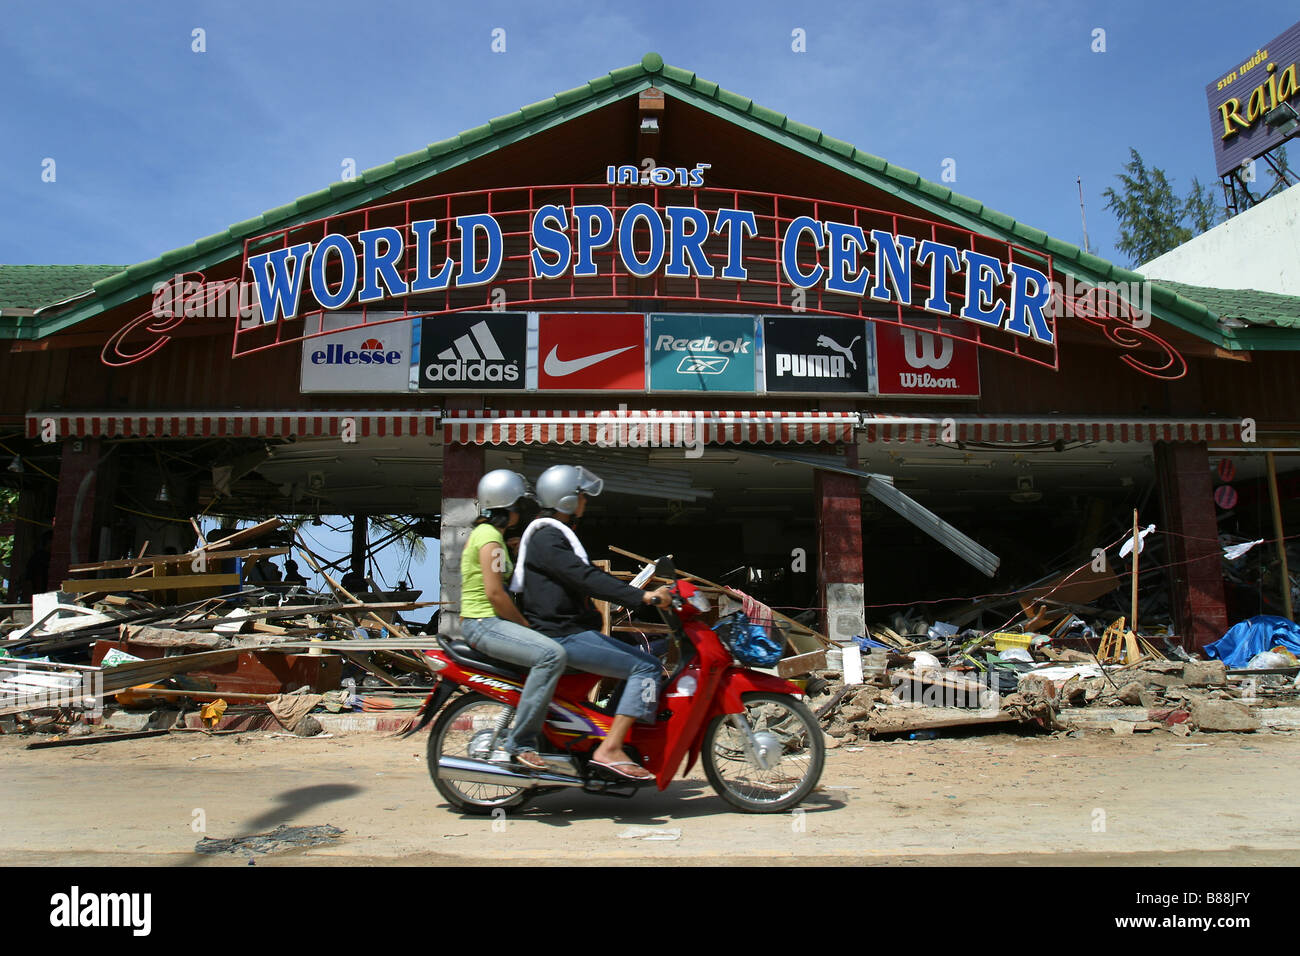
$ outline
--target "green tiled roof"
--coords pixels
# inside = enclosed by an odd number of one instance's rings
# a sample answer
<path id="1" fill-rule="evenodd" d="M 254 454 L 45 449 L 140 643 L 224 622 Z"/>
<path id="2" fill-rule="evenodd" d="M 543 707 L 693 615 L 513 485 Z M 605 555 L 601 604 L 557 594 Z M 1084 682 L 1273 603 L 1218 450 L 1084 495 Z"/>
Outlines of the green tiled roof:
<path id="1" fill-rule="evenodd" d="M 0 265 L 0 309 L 36 309 L 84 292 L 89 292 L 95 282 L 122 271 L 127 267 L 120 265 Z"/>
<path id="2" fill-rule="evenodd" d="M 1137 282 L 1144 277 L 1065 242 L 899 167 L 679 68 L 664 64 L 659 54 L 649 53 L 637 64 L 620 69 L 357 175 L 354 179 L 336 183 L 186 246 L 95 281 L 95 297 L 59 315 L 8 332 L 28 338 L 46 336 L 150 291 L 154 283 L 180 271 L 202 271 L 241 254 L 244 238 L 383 200 L 388 194 L 654 86 L 665 93 L 891 194 L 933 216 L 978 233 L 1038 249 L 1053 256 L 1054 269 L 1088 282 Z M 1152 307 L 1157 318 L 1228 349 L 1300 348 L 1300 336 L 1281 335 L 1275 330 L 1224 330 L 1213 311 L 1200 301 L 1180 294 L 1172 284 L 1152 285 Z"/>
<path id="3" fill-rule="evenodd" d="M 1202 304 L 1216 315 L 1218 319 L 1243 321 L 1253 326 L 1269 326 L 1288 329 L 1300 329 L 1300 297 L 1248 289 L 1219 289 L 1157 279 L 1152 282 L 1168 288 L 1184 297 Z"/>

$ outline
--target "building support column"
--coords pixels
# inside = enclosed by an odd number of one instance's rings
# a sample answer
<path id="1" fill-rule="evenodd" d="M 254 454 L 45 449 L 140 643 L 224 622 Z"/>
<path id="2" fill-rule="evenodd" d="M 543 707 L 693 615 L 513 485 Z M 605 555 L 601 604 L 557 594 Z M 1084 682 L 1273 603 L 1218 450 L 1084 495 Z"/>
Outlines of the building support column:
<path id="1" fill-rule="evenodd" d="M 447 602 L 440 617 L 439 632 L 446 635 L 459 636 L 460 568 L 462 552 L 478 512 L 476 497 L 478 483 L 485 471 L 485 449 L 481 445 L 447 444 L 444 448 L 440 545 L 440 568 L 441 600 Z"/>
<path id="2" fill-rule="evenodd" d="M 1219 543 L 1208 451 L 1205 443 L 1159 443 L 1154 446 L 1157 478 L 1161 498 L 1163 527 L 1170 532 L 1168 557 L 1175 630 L 1183 648 L 1196 651 L 1219 639 L 1228 628 L 1224 583 L 1221 570 L 1222 553 Z"/>
<path id="3" fill-rule="evenodd" d="M 62 448 L 56 500 L 48 584 L 50 590 L 57 590 L 67 576 L 69 566 L 93 560 L 92 550 L 96 492 L 96 474 L 100 458 L 100 441 L 96 437 L 65 441 Z"/>
<path id="4" fill-rule="evenodd" d="M 861 515 L 860 478 L 819 469 L 814 471 L 814 492 L 817 510 L 818 568 L 819 593 L 824 611 L 823 631 L 833 641 L 848 642 L 853 636 L 865 634 L 863 563 Z M 851 468 L 857 465 L 856 447 L 849 446 L 847 463 Z"/>

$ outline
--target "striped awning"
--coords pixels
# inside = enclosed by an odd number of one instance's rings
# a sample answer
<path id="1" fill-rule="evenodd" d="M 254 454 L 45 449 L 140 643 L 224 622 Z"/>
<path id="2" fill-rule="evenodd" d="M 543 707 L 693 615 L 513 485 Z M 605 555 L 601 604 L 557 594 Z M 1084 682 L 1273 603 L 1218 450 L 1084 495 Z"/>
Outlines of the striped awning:
<path id="1" fill-rule="evenodd" d="M 425 410 L 360 410 L 302 411 L 287 410 L 258 413 L 228 411 L 155 413 L 150 415 L 126 415 L 110 412 L 59 412 L 31 413 L 26 416 L 26 434 L 28 438 L 54 440 L 84 437 L 125 438 L 130 437 L 170 438 L 329 437 L 340 436 L 350 420 L 358 437 L 436 436 L 440 412 Z"/>
<path id="2" fill-rule="evenodd" d="M 907 442 L 922 443 L 979 442 L 1024 443 L 1064 441 L 1109 442 L 1193 442 L 1236 439 L 1242 423 L 1237 420 L 1188 419 L 1042 418 L 1021 418 L 986 416 L 904 416 L 874 415 L 863 413 L 862 424 L 867 442 Z"/>
<path id="3" fill-rule="evenodd" d="M 623 410 L 592 411 L 447 411 L 443 417 L 444 439 L 446 443 L 506 445 L 529 444 L 586 444 L 607 447 L 674 447 L 701 444 L 751 444 L 838 443 L 852 441 L 860 416 L 855 412 L 699 411 Z"/>

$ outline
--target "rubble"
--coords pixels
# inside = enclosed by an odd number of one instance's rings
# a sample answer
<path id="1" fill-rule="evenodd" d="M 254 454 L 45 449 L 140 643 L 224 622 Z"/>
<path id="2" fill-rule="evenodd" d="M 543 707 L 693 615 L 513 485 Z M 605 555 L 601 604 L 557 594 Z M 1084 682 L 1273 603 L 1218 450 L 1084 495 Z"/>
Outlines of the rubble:
<path id="1" fill-rule="evenodd" d="M 411 633 L 398 614 L 438 606 L 440 602 L 365 601 L 338 585 L 299 538 L 298 554 L 322 574 L 330 590 L 325 595 L 248 585 L 236 588 L 239 576 L 222 570 L 233 559 L 289 554 L 292 546 L 251 547 L 279 530 L 282 522 L 273 518 L 213 543 L 204 540 L 190 553 L 137 557 L 73 566 L 71 574 L 114 574 L 118 577 L 69 578 L 56 593 L 37 595 L 25 623 L 11 619 L 0 642 L 0 733 L 40 731 L 67 737 L 80 734 L 87 742 L 168 731 L 185 723 L 185 713 L 205 715 L 208 729 L 237 725 L 255 714 L 306 737 L 322 730 L 308 712 L 323 707 L 325 692 L 339 691 L 334 708 L 347 711 L 407 709 L 431 676 L 420 650 L 437 646 L 436 638 Z M 361 683 L 365 694 L 343 691 L 346 669 L 352 667 L 351 690 Z M 210 595 L 170 604 L 166 599 L 197 593 Z"/>

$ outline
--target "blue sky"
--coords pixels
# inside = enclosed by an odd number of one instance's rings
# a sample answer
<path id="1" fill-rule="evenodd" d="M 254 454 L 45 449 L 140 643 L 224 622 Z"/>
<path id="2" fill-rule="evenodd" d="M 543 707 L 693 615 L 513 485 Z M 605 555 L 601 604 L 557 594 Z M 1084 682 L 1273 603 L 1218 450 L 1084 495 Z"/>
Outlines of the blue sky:
<path id="1" fill-rule="evenodd" d="M 1114 259 L 1115 224 L 1100 198 L 1135 146 L 1184 192 L 1193 176 L 1215 183 L 1204 85 L 1295 22 L 1295 2 L 1263 0 L 1232 14 L 1221 2 L 963 2 L 955 0 L 909 3 L 595 3 L 225 2 L 105 4 L 83 0 L 57 4 L 8 2 L 0 43 L 10 94 L 0 101 L 5 148 L 0 154 L 0 261 L 12 263 L 138 262 L 337 181 L 348 157 L 365 169 L 638 59 L 647 51 L 937 181 L 945 158 L 956 160 L 956 189 L 1063 239 L 1081 242 L 1076 176 L 1083 175 L 1093 248 Z M 793 29 L 806 30 L 807 53 L 791 51 Z M 492 30 L 506 30 L 506 53 L 491 52 Z M 191 51 L 194 28 L 206 30 L 206 53 Z M 1105 29 L 1106 52 L 1092 53 L 1093 29 Z M 55 159 L 55 183 L 40 179 L 45 158 Z"/>

